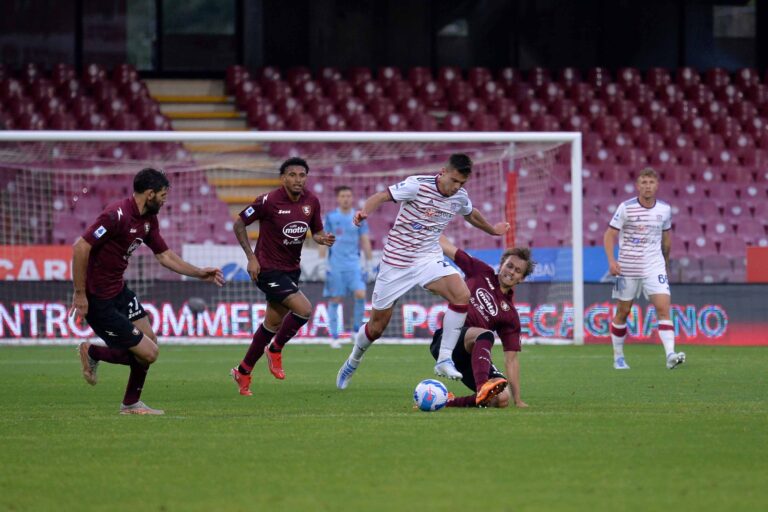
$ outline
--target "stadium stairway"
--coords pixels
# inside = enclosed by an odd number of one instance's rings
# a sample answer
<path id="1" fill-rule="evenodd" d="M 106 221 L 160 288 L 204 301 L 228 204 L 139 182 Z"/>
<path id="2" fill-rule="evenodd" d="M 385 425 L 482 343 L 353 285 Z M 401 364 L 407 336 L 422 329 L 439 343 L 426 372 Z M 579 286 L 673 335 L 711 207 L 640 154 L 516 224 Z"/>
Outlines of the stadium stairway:
<path id="1" fill-rule="evenodd" d="M 234 97 L 225 94 L 223 80 L 186 79 L 172 80 L 150 79 L 146 81 L 152 97 L 159 103 L 161 110 L 172 122 L 173 129 L 179 131 L 243 131 L 251 129 L 247 126 L 245 113 L 236 108 Z M 236 218 L 237 214 L 258 195 L 279 186 L 279 180 L 255 176 L 247 170 L 211 169 L 207 174 L 208 182 L 215 187 L 218 198 L 228 205 L 232 218 Z M 258 156 L 264 154 L 263 148 L 258 144 L 248 144 L 186 143 L 185 147 L 201 159 L 208 159 L 216 154 L 226 154 L 230 157 L 238 155 L 248 154 L 254 171 L 262 171 L 271 166 L 267 160 Z M 249 235 L 255 239 L 259 234 L 254 230 L 250 230 Z M 242 160 L 237 167 L 243 168 Z"/>

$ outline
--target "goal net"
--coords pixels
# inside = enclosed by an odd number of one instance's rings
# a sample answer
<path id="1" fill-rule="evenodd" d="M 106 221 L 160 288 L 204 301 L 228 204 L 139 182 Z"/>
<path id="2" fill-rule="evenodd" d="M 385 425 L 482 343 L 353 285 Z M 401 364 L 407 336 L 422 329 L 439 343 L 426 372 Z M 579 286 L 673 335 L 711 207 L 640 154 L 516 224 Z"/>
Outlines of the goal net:
<path id="1" fill-rule="evenodd" d="M 524 341 L 547 343 L 583 343 L 583 287 L 581 273 L 581 150 L 579 133 L 523 133 L 203 132 L 8 132 L 0 133 L 0 344 L 71 344 L 93 335 L 87 325 L 70 317 L 72 245 L 107 204 L 131 195 L 133 175 L 144 167 L 163 168 L 171 181 L 170 197 L 158 216 L 161 232 L 172 250 L 198 266 L 219 266 L 228 281 L 223 288 L 181 277 L 161 267 L 148 248 L 142 247 L 133 254 L 125 277 L 150 315 L 153 328 L 166 343 L 245 343 L 263 318 L 266 307 L 264 296 L 247 278 L 245 258 L 231 230 L 236 214 L 257 196 L 280 186 L 277 168 L 290 156 L 302 156 L 310 165 L 308 187 L 319 197 L 324 214 L 336 207 L 334 188 L 344 184 L 351 187 L 358 208 L 368 196 L 413 174 L 436 174 L 452 153 L 466 153 L 474 160 L 474 169 L 466 187 L 473 204 L 492 224 L 505 220 L 513 226 L 507 237 L 491 237 L 457 217 L 444 232 L 457 246 L 497 268 L 503 248 L 515 245 L 531 247 L 538 265 L 533 276 L 515 290 L 515 302 L 521 317 Z M 399 301 L 382 343 L 426 342 L 439 325 L 447 304 L 440 298 L 417 287 Z M 316 246 L 309 240 L 302 251 L 302 290 L 315 306 L 313 316 L 294 342 L 327 342 L 328 314 Z M 388 202 L 368 218 L 376 264 L 399 206 Z M 341 307 L 342 338 L 349 338 L 351 303 Z M 252 225 L 248 231 L 255 244 L 259 225 Z"/>

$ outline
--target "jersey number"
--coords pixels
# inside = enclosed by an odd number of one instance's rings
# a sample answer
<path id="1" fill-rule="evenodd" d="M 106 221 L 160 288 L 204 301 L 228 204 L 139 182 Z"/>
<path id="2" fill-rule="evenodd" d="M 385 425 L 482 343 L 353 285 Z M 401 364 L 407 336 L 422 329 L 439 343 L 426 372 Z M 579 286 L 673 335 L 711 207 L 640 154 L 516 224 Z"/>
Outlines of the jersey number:
<path id="1" fill-rule="evenodd" d="M 668 280 L 667 275 L 665 274 L 660 274 L 659 276 L 658 274 L 658 279 L 661 284 L 666 284 Z"/>

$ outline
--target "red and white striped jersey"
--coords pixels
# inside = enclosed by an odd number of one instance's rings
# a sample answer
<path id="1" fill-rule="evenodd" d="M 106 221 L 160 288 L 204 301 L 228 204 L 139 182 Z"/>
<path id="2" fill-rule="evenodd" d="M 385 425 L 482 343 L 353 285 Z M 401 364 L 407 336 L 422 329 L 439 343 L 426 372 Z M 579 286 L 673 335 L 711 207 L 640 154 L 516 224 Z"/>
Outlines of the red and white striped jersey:
<path id="1" fill-rule="evenodd" d="M 662 232 L 671 229 L 671 208 L 669 204 L 657 199 L 653 207 L 647 208 L 640 204 L 638 198 L 633 198 L 620 204 L 609 224 L 612 227 L 620 230 L 619 239 L 619 251 L 618 262 L 621 268 L 621 275 L 625 277 L 646 277 L 661 274 L 666 274 L 666 266 L 661 248 Z"/>
<path id="2" fill-rule="evenodd" d="M 389 187 L 389 192 L 394 201 L 401 203 L 400 209 L 388 237 L 383 253 L 382 261 L 396 268 L 410 268 L 418 261 L 425 258 L 442 257 L 442 251 L 439 245 L 439 238 L 446 226 L 455 215 L 469 215 L 473 209 L 471 201 L 465 189 L 461 188 L 457 193 L 449 197 L 445 196 L 438 190 L 437 183 L 438 176 L 424 175 L 410 176 L 403 181 Z"/>

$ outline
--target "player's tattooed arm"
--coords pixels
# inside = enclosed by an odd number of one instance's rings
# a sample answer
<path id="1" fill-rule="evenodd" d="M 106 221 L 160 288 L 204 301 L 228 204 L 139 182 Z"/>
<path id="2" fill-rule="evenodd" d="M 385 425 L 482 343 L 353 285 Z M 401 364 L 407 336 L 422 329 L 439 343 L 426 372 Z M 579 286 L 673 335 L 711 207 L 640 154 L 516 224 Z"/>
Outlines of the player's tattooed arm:
<path id="1" fill-rule="evenodd" d="M 233 231 L 241 247 L 246 255 L 248 261 L 247 266 L 247 272 L 253 281 L 257 280 L 260 269 L 260 264 L 251 247 L 248 237 L 246 227 L 242 219 L 238 218 L 233 225 Z"/>

